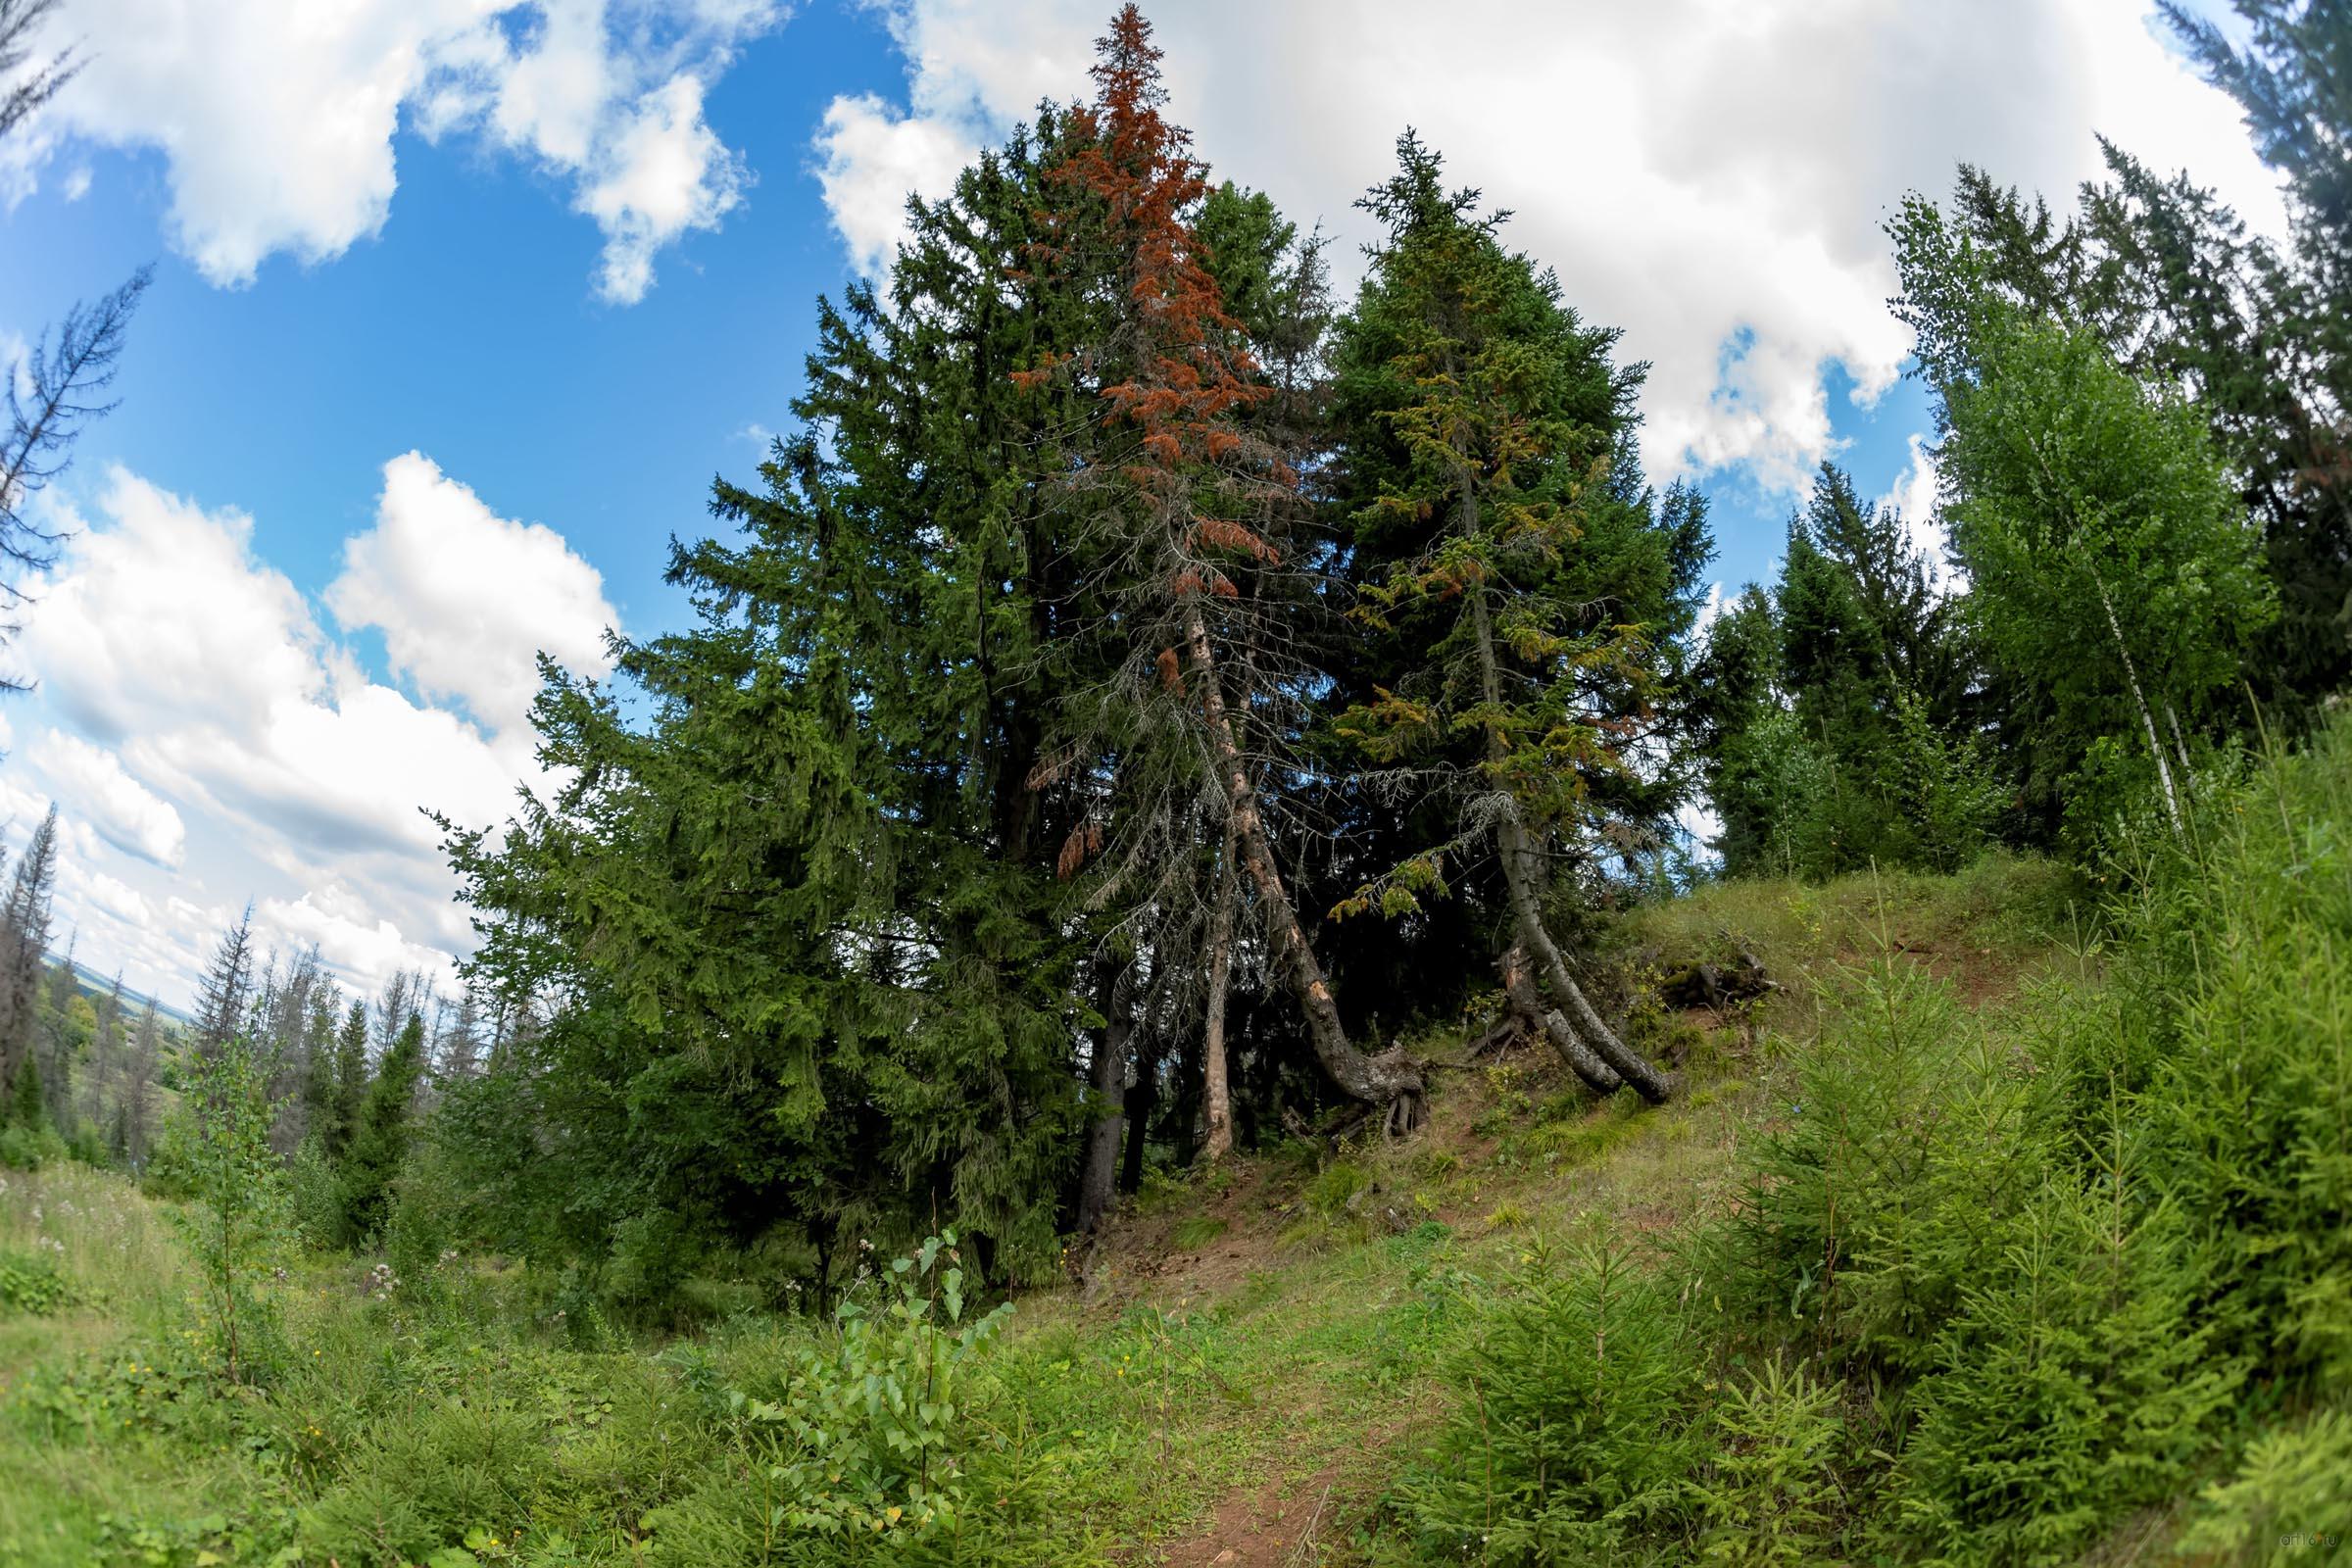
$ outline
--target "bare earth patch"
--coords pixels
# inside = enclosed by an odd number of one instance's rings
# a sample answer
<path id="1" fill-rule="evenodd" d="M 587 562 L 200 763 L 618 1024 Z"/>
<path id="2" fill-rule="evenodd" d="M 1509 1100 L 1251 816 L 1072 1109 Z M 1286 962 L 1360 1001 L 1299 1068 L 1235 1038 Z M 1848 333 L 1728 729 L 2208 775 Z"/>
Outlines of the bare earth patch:
<path id="1" fill-rule="evenodd" d="M 1160 1561 L 1168 1568 L 1277 1568 L 1319 1562 L 1318 1536 L 1329 1531 L 1333 1521 L 1333 1496 L 1340 1478 L 1339 1466 L 1332 1465 L 1297 1486 L 1278 1478 L 1252 1490 L 1237 1491 L 1222 1501 L 1203 1535 L 1169 1546 Z"/>

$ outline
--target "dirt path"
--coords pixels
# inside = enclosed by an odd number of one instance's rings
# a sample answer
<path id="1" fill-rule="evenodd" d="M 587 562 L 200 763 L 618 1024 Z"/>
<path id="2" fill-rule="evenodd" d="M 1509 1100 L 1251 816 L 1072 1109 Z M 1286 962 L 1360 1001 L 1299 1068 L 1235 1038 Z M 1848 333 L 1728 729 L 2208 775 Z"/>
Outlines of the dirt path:
<path id="1" fill-rule="evenodd" d="M 1303 1483 L 1292 1484 L 1278 1478 L 1252 1490 L 1237 1491 L 1220 1503 L 1207 1530 L 1199 1537 L 1170 1545 L 1161 1560 L 1169 1568 L 1298 1568 L 1322 1561 L 1321 1539 L 1334 1530 L 1334 1491 L 1340 1476 L 1335 1463 Z"/>

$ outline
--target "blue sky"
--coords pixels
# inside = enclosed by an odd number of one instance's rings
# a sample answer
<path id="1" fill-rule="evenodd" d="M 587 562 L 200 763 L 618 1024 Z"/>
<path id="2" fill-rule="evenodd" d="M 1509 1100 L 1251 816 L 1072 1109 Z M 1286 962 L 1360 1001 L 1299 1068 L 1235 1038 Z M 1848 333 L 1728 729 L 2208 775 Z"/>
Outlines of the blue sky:
<path id="1" fill-rule="evenodd" d="M 83 959 L 177 998 L 220 922 L 251 898 L 269 941 L 313 942 L 358 987 L 411 962 L 442 970 L 466 938 L 415 806 L 487 820 L 531 770 L 519 707 L 537 646 L 590 668 L 607 618 L 639 635 L 677 623 L 684 607 L 660 581 L 670 535 L 700 532 L 712 474 L 747 475 L 797 389 L 817 295 L 881 263 L 905 190 L 940 185 L 1041 94 L 1077 92 L 1104 0 L 981 5 L 974 0 L 357 0 L 332 36 L 289 39 L 282 0 L 67 0 L 92 67 L 0 164 L 0 349 L 156 260 L 110 418 L 90 430 L 50 500 L 80 529 L 18 648 L 44 689 L 6 708 L 0 804 L 13 842 L 51 798 L 70 825 L 59 923 L 78 930 Z M 1213 166 L 1333 231 L 1344 270 L 1360 235 L 1350 198 L 1385 171 L 1396 130 L 1417 122 L 1461 177 L 1516 211 L 1516 241 L 1557 268 L 1570 300 L 1653 364 L 1646 451 L 1655 477 L 1691 477 L 1711 496 L 1725 591 L 1768 574 L 1802 477 L 1825 455 L 1927 521 L 1926 408 L 1883 301 L 1892 282 L 1877 228 L 1905 188 L 1945 189 L 1958 158 L 2057 194 L 2093 170 L 2093 128 L 2214 182 L 2264 227 L 2278 205 L 2226 102 L 2188 77 L 2133 7 L 2114 0 L 1990 0 L 1972 24 L 1893 0 L 1817 7 L 1473 8 L 1437 30 L 1411 6 L 1378 25 L 1353 7 L 1207 0 L 1162 18 L 1175 108 Z"/>
<path id="2" fill-rule="evenodd" d="M 745 471 L 757 449 L 737 435 L 755 421 L 780 428 L 808 344 L 813 297 L 842 283 L 844 257 L 806 168 L 826 104 L 840 90 L 889 89 L 900 75 L 879 18 L 818 4 L 749 46 L 712 91 L 707 112 L 759 175 L 721 232 L 692 235 L 662 262 L 659 283 L 635 306 L 605 303 L 588 286 L 598 236 L 550 176 L 466 141 L 400 137 L 398 193 L 383 231 L 323 264 L 276 254 L 244 288 L 213 287 L 161 238 L 167 161 L 153 149 L 94 154 L 89 192 L 74 202 L 54 183 L 20 204 L 0 227 L 0 318 L 24 335 L 151 259 L 161 263 L 118 389 L 121 406 L 76 454 L 82 480 L 117 461 L 170 489 L 252 512 L 258 551 L 307 588 L 334 575 L 343 538 L 373 513 L 377 467 L 395 452 L 421 449 L 506 513 L 555 525 L 604 571 L 615 604 L 632 622 L 671 611 L 659 580 L 669 533 L 704 527 L 703 498 L 714 470 Z"/>

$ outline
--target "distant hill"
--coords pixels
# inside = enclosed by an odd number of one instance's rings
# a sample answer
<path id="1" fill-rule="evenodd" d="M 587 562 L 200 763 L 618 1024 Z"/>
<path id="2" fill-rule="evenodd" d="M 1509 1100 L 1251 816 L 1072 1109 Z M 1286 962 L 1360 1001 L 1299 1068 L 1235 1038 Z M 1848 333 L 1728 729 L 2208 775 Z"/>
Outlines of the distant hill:
<path id="1" fill-rule="evenodd" d="M 115 981 L 114 975 L 100 973 L 75 959 L 73 966 L 78 989 L 96 1001 L 111 994 Z M 133 1017 L 143 1011 L 151 999 L 126 987 L 122 993 L 125 1013 Z M 157 1008 L 164 1017 L 182 1025 L 193 1025 L 194 1019 L 180 1008 L 156 999 Z"/>

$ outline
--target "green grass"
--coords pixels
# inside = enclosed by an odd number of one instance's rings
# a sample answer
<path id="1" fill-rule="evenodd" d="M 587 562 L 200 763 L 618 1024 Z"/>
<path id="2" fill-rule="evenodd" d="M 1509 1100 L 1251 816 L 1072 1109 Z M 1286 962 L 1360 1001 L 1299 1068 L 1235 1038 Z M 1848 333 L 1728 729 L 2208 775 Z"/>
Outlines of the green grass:
<path id="1" fill-rule="evenodd" d="M 894 1561 L 1146 1565 L 1222 1519 L 1243 1519 L 1299 1563 L 1401 1563 L 1396 1486 L 1457 1407 L 1443 1369 L 1494 1290 L 1566 1239 L 1611 1236 L 1638 1255 L 1663 1259 L 1740 1203 L 1743 1152 L 1789 1120 L 1806 1063 L 1838 1049 L 1836 965 L 1872 955 L 1947 981 L 1989 1049 L 2028 1058 L 2057 1004 L 2095 1008 L 2111 981 L 2081 953 L 2091 890 L 2067 870 L 1994 856 L 1956 875 L 1728 884 L 1625 917 L 1612 951 L 1636 967 L 1753 951 L 1787 989 L 1728 1020 L 1656 1013 L 1639 1026 L 1684 1034 L 1686 1091 L 1665 1108 L 1589 1100 L 1542 1049 L 1441 1078 L 1429 1130 L 1405 1143 L 1361 1137 L 1336 1152 L 1296 1141 L 1198 1179 L 1159 1177 L 1105 1249 L 1099 1291 L 1025 1295 L 957 1416 L 968 1501 L 954 1538 Z M 113 1175 L 57 1165 L 0 1187 L 0 1268 L 27 1258 L 58 1281 L 35 1308 L 0 1300 L 0 1564 L 163 1563 L 706 1563 L 869 1560 L 797 1555 L 767 1511 L 771 1447 L 729 1395 L 783 1390 L 819 1332 L 805 1320 L 754 1312 L 723 1281 L 705 1286 L 714 1326 L 683 1339 L 635 1341 L 580 1321 L 551 1282 L 514 1265 L 461 1259 L 381 1298 L 366 1287 L 367 1260 L 311 1254 L 267 1288 L 284 1321 L 287 1360 L 264 1391 L 225 1390 L 198 1363 L 189 1268 L 163 1205 Z M 2214 1472 L 2260 1521 L 2309 1502 L 2342 1442 L 2341 1426 L 2317 1416 L 2240 1467 Z M 2201 1517 L 2192 1501 L 2148 1528 L 2165 1541 Z"/>
<path id="2" fill-rule="evenodd" d="M 741 1316 L 692 1341 L 597 1352 L 574 1348 L 518 1270 L 456 1269 L 431 1298 L 370 1298 L 358 1261 L 313 1256 L 271 1291 L 285 1317 L 291 1362 L 263 1394 L 222 1392 L 194 1361 L 186 1266 L 160 1205 L 117 1176 L 69 1167 L 7 1177 L 0 1231 L 19 1250 L 47 1235 L 66 1249 L 63 1272 L 93 1303 L 39 1315 L 0 1311 L 0 1364 L 19 1369 L 0 1391 L 0 1470 L 26 1483 L 0 1490 L 0 1562 L 262 1562 L 310 1543 L 345 1563 L 424 1560 L 425 1550 L 492 1541 L 526 1563 L 759 1560 L 691 1550 L 663 1514 L 697 1519 L 742 1486 L 743 1458 L 696 1391 L 750 1386 L 809 1331 L 794 1320 Z M 980 1419 L 1024 1483 L 973 1516 L 972 1528 L 1002 1531 L 1003 1551 L 965 1560 L 1109 1564 L 1136 1542 L 1185 1540 L 1236 1494 L 1324 1508 L 1324 1544 L 1336 1552 L 1377 1499 L 1390 1464 L 1428 1417 L 1435 1350 L 1448 1324 L 1446 1293 L 1429 1282 L 1509 1261 L 1515 1239 L 1419 1218 L 1401 1235 L 1348 1213 L 1351 1198 L 1408 1199 L 1426 1168 L 1557 1217 L 1613 1188 L 1599 1168 L 1579 1188 L 1529 1171 L 1465 1167 L 1463 1155 L 1425 1145 L 1374 1146 L 1328 1164 L 1281 1199 L 1323 1229 L 1311 1250 L 1271 1246 L 1279 1212 L 1242 1221 L 1266 1265 L 1248 1280 L 1198 1292 L 1173 1279 L 1112 1307 L 1049 1293 L 1020 1300 Z M 1173 1224 L 1170 1249 L 1193 1251 L 1229 1235 L 1232 1220 L 1194 1212 Z M 1627 1166 L 1653 1194 L 1680 1153 Z M 1627 1159 L 1644 1143 L 1636 1117 L 1612 1157 Z"/>
<path id="3" fill-rule="evenodd" d="M 1194 1214 L 1179 1221 L 1170 1234 L 1170 1244 L 1178 1251 L 1197 1251 L 1210 1245 L 1225 1235 L 1231 1223 L 1219 1215 Z"/>

